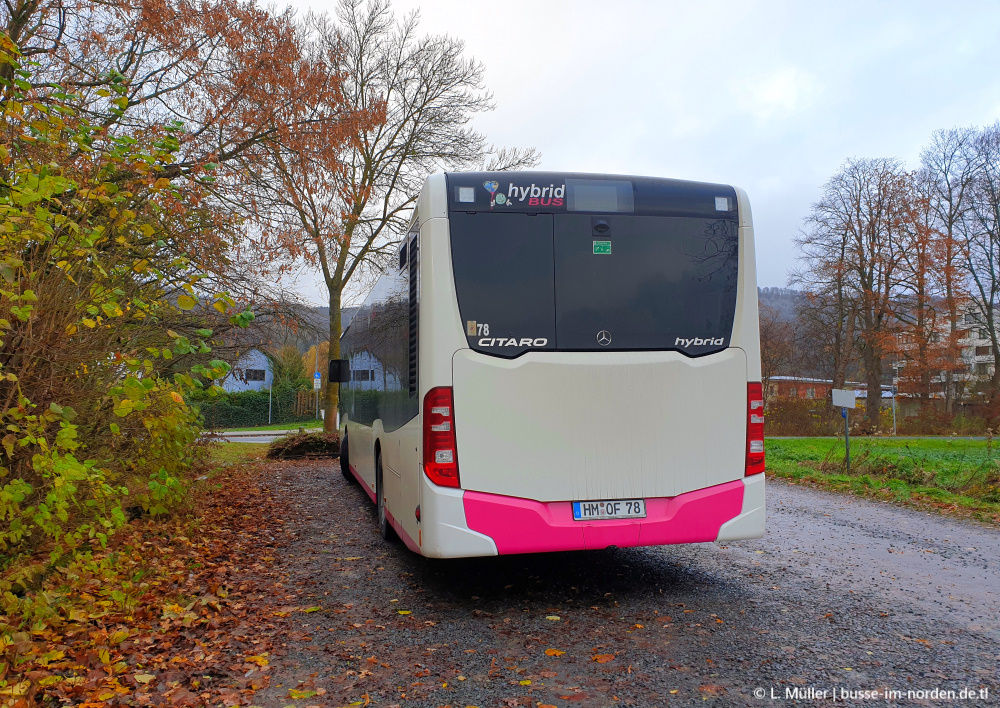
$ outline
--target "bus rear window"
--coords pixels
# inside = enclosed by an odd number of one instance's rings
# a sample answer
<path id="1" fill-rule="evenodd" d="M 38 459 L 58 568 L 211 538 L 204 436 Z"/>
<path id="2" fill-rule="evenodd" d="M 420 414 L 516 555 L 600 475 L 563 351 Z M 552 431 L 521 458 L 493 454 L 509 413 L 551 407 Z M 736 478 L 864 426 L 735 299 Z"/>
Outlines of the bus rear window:
<path id="1" fill-rule="evenodd" d="M 679 350 L 691 355 L 707 354 L 728 347 L 735 313 L 738 266 L 738 226 L 732 220 L 613 214 L 451 214 L 452 255 L 459 305 L 470 348 L 509 358 L 533 349 L 586 350 Z"/>
<path id="2" fill-rule="evenodd" d="M 614 349 L 679 349 L 689 353 L 706 353 L 728 347 L 734 321 L 738 267 L 738 234 L 735 222 L 673 217 L 560 215 L 555 218 L 554 238 L 557 348 L 567 350 Z"/>
<path id="3" fill-rule="evenodd" d="M 452 256 L 456 286 L 463 327 L 470 347 L 510 358 L 530 349 L 551 349 L 555 347 L 554 267 L 552 242 L 553 215 L 501 214 L 480 213 L 476 214 L 452 213 L 450 217 Z"/>

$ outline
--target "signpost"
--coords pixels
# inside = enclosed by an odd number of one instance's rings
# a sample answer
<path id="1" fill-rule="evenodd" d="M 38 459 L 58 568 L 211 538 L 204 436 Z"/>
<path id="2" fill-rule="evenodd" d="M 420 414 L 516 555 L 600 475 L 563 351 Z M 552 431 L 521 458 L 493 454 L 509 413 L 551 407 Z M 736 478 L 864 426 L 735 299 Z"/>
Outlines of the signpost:
<path id="1" fill-rule="evenodd" d="M 316 418 L 319 419 L 319 394 L 321 387 L 322 381 L 320 372 L 316 371 L 314 374 L 314 390 L 316 393 Z"/>
<path id="2" fill-rule="evenodd" d="M 849 424 L 848 409 L 856 408 L 856 392 L 852 390 L 832 389 L 832 405 L 841 408 L 841 414 L 845 421 L 845 442 L 846 454 L 845 461 L 848 475 L 850 470 Z"/>

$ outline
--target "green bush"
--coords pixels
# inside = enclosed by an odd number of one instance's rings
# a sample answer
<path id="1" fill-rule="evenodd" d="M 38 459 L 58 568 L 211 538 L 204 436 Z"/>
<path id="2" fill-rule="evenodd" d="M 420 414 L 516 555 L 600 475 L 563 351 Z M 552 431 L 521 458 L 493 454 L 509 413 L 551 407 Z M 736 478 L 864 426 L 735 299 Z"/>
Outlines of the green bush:
<path id="1" fill-rule="evenodd" d="M 196 416 L 182 396 L 225 374 L 228 367 L 221 360 L 204 363 L 212 330 L 204 328 L 199 303 L 224 313 L 235 304 L 228 296 L 205 296 L 198 267 L 174 244 L 194 241 L 211 222 L 189 212 L 200 207 L 191 182 L 175 182 L 160 175 L 179 147 L 177 124 L 133 135 L 91 123 L 74 109 L 74 96 L 34 81 L 10 39 L 0 32 L 0 119 L 5 138 L 0 147 L 0 425 L 0 553 L 3 559 L 0 597 L 46 555 L 50 565 L 93 544 L 105 544 L 109 535 L 126 521 L 125 504 L 160 514 L 183 498 L 184 476 L 190 467 L 192 443 L 200 433 Z M 108 97 L 121 117 L 127 106 L 125 82 L 114 80 Z"/>
<path id="2" fill-rule="evenodd" d="M 211 397 L 205 394 L 199 394 L 190 399 L 199 409 L 206 428 L 218 429 L 253 427 L 274 424 L 301 422 L 315 419 L 315 410 L 310 410 L 301 415 L 296 415 L 295 408 L 299 391 L 290 387 L 278 385 L 270 393 L 266 390 L 224 393 Z"/>

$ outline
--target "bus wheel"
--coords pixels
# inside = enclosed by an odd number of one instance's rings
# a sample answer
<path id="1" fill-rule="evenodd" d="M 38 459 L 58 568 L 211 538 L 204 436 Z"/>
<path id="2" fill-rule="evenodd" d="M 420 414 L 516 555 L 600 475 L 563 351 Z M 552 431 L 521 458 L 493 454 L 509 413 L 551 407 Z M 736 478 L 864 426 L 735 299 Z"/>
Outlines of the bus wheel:
<path id="1" fill-rule="evenodd" d="M 349 456 L 348 451 L 348 440 L 345 434 L 341 447 L 339 461 L 339 465 L 343 476 L 348 483 L 354 483 L 355 480 L 350 470 Z"/>
<path id="2" fill-rule="evenodd" d="M 386 506 L 383 479 L 383 470 L 380 452 L 376 452 L 376 501 L 378 516 L 379 530 L 379 534 L 382 539 L 390 542 L 396 539 L 396 535 L 389 522 Z"/>

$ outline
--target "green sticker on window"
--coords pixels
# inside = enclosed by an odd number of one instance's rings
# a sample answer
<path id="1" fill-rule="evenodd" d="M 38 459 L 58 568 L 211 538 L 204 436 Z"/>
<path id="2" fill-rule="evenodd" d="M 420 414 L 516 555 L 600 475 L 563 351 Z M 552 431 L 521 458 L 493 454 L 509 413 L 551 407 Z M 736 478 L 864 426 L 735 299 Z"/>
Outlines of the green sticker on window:
<path id="1" fill-rule="evenodd" d="M 611 254 L 611 241 L 598 241 L 596 239 L 593 243 L 593 254 Z"/>

